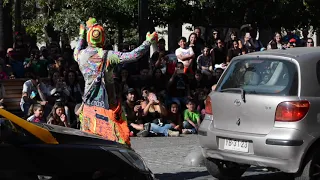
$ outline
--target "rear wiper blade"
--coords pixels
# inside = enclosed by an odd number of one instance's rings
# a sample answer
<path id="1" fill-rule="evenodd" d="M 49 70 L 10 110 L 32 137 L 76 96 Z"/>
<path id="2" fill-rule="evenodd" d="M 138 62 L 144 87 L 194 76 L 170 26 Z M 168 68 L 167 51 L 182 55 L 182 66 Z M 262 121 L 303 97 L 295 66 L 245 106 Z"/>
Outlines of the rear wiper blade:
<path id="1" fill-rule="evenodd" d="M 245 93 L 244 89 L 240 88 L 227 88 L 219 91 L 221 92 L 236 91 L 240 91 L 241 95 L 241 98 L 244 103 L 246 102 L 245 97 Z"/>

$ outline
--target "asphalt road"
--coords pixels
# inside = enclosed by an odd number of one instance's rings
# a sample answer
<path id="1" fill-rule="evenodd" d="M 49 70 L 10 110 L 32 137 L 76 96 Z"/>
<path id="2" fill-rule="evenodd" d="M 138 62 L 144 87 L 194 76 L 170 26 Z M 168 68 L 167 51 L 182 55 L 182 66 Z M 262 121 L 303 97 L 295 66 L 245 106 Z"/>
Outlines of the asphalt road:
<path id="1" fill-rule="evenodd" d="M 131 139 L 133 148 L 142 156 L 148 165 L 148 166 L 158 179 L 163 180 L 183 180 L 187 179 L 198 180 L 213 180 L 214 178 L 210 176 L 205 167 L 193 167 L 185 165 L 184 161 L 186 156 L 192 151 L 196 150 L 199 146 L 197 136 L 195 135 L 182 135 L 182 137 L 153 137 L 141 138 L 135 137 Z M 286 180 L 285 174 L 279 173 L 273 173 L 265 172 L 260 168 L 252 167 L 244 174 L 241 180 L 262 180 L 279 179 Z"/>

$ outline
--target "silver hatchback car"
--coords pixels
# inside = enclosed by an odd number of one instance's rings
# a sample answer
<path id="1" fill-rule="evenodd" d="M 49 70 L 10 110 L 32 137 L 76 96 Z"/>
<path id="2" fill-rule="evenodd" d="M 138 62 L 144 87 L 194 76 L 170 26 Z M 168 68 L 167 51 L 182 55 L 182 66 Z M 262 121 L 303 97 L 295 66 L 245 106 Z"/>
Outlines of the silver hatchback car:
<path id="1" fill-rule="evenodd" d="M 206 115 L 198 131 L 200 143 L 209 173 L 219 179 L 238 179 L 252 165 L 285 172 L 299 180 L 320 179 L 320 48 L 293 48 L 285 50 L 275 50 L 253 53 L 234 58 L 221 77 L 214 91 L 210 93 L 206 101 Z"/>

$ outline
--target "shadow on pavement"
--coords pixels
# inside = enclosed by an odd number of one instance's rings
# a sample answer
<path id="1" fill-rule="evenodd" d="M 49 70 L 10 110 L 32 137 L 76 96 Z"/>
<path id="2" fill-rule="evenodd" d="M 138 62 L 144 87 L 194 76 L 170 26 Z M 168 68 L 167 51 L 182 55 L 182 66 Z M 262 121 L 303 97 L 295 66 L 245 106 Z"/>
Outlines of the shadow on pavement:
<path id="1" fill-rule="evenodd" d="M 171 173 L 155 174 L 156 178 L 159 180 L 187 180 L 191 179 L 200 180 L 213 180 L 214 178 L 206 171 L 203 171 L 199 172 L 187 172 Z M 275 173 L 269 174 L 259 174 L 246 176 L 241 178 L 241 180 L 267 180 L 274 179 L 289 180 L 293 180 L 293 178 L 283 173 L 279 172 Z"/>
<path id="2" fill-rule="evenodd" d="M 279 172 L 275 173 L 269 174 L 261 174 L 246 176 L 241 178 L 241 180 L 267 180 L 274 179 L 289 180 L 293 180 L 293 178 L 288 176 L 287 174 Z"/>
<path id="3" fill-rule="evenodd" d="M 212 179 L 209 174 L 207 171 L 203 171 L 201 172 L 185 172 L 171 173 L 155 174 L 156 178 L 160 180 L 183 180 L 192 179 L 205 176 L 209 176 L 210 178 L 207 179 Z M 203 180 L 207 180 L 205 179 L 200 179 Z"/>

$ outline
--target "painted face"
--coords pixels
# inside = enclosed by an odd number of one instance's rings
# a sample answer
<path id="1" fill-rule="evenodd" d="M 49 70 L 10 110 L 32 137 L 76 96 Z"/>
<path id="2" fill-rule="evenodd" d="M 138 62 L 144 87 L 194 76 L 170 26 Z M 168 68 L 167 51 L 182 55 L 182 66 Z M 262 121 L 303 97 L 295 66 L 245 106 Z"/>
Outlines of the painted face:
<path id="1" fill-rule="evenodd" d="M 105 32 L 102 26 L 96 24 L 89 28 L 89 29 L 87 33 L 87 41 L 90 46 L 95 47 L 103 47 L 105 40 Z"/>

